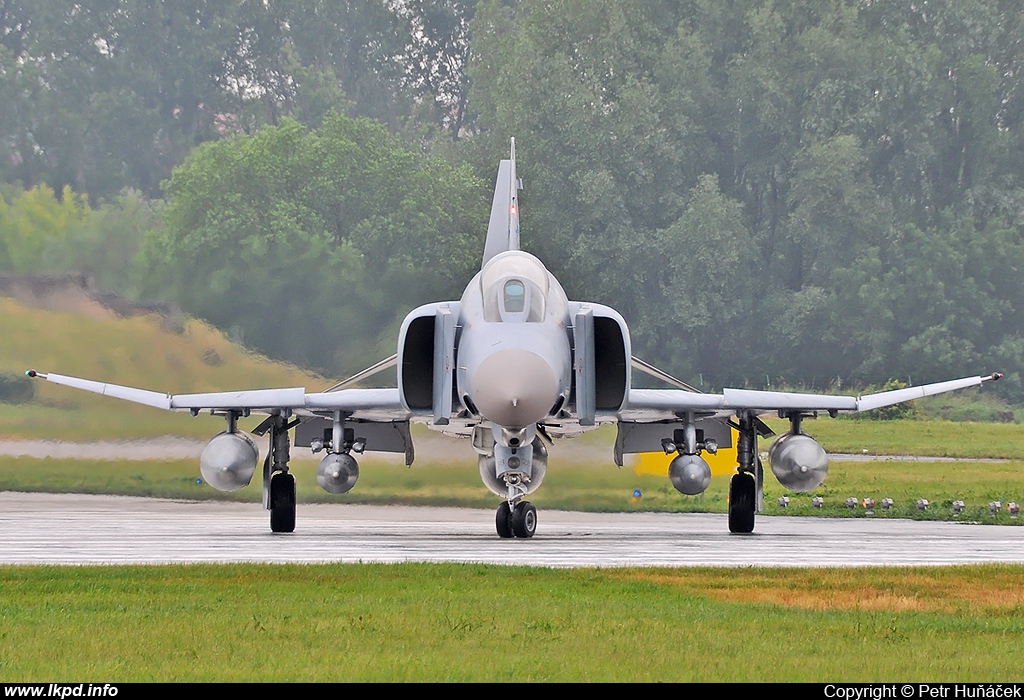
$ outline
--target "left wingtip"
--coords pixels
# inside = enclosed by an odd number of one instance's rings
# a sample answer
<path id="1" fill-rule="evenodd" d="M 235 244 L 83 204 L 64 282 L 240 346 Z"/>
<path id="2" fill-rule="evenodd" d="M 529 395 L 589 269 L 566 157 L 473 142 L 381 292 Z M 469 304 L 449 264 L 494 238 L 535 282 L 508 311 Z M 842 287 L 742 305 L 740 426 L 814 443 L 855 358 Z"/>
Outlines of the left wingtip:
<path id="1" fill-rule="evenodd" d="M 994 372 L 989 376 L 984 378 L 985 381 L 991 380 L 993 381 L 997 381 L 1003 378 L 1004 374 L 999 372 Z"/>

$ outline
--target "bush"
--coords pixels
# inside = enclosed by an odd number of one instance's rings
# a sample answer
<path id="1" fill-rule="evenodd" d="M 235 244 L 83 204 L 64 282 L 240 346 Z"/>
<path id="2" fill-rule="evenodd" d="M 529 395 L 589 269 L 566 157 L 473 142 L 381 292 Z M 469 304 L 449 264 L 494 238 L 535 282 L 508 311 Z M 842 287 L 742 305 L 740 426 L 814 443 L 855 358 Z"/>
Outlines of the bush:
<path id="1" fill-rule="evenodd" d="M 873 420 L 888 420 L 911 419 L 916 417 L 917 409 L 913 400 L 903 403 L 877 409 L 860 414 L 854 414 L 855 417 Z M 891 378 L 880 390 L 870 386 L 862 393 L 866 395 L 881 392 L 904 389 L 908 387 L 907 383 Z"/>
<path id="2" fill-rule="evenodd" d="M 18 404 L 30 402 L 34 399 L 34 385 L 28 377 L 22 375 L 4 372 L 0 372 L 0 403 Z"/>

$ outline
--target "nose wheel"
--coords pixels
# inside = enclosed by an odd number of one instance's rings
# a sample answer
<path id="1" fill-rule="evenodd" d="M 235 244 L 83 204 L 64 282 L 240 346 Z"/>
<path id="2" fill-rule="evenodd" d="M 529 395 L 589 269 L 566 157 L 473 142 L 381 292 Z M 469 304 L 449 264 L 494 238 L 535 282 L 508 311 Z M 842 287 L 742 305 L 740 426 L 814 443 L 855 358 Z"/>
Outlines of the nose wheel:
<path id="1" fill-rule="evenodd" d="M 506 501 L 499 505 L 496 514 L 496 530 L 499 537 L 504 538 L 530 538 L 535 535 L 537 524 L 537 511 L 535 505 L 522 500 L 513 507 Z"/>
<path id="2" fill-rule="evenodd" d="M 496 513 L 496 530 L 499 537 L 505 539 L 515 537 L 512 526 L 512 510 L 507 502 L 502 502 L 499 506 Z"/>

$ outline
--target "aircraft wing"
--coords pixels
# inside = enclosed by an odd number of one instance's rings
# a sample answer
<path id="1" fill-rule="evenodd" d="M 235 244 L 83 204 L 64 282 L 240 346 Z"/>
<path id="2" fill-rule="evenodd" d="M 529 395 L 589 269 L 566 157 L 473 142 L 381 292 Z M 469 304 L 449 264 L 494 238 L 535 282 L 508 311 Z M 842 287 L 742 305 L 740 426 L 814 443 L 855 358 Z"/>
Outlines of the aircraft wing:
<path id="1" fill-rule="evenodd" d="M 626 405 L 618 412 L 621 420 L 642 422 L 669 419 L 690 411 L 707 416 L 725 417 L 740 410 L 761 414 L 796 411 L 824 411 L 834 415 L 841 411 L 862 412 L 894 405 L 915 399 L 980 385 L 985 382 L 999 379 L 1003 375 L 994 373 L 990 375 L 971 377 L 860 396 L 848 396 L 732 389 L 725 389 L 719 394 L 707 394 L 675 389 L 630 389 Z"/>
<path id="2" fill-rule="evenodd" d="M 51 373 L 38 373 L 31 369 L 27 375 L 45 379 L 52 383 L 166 410 L 177 411 L 239 411 L 269 414 L 287 410 L 300 415 L 317 415 L 340 411 L 357 420 L 388 422 L 409 420 L 411 414 L 402 404 L 397 388 L 375 389 L 345 389 L 337 391 L 309 393 L 303 387 L 170 395 L 153 391 L 100 382 Z"/>

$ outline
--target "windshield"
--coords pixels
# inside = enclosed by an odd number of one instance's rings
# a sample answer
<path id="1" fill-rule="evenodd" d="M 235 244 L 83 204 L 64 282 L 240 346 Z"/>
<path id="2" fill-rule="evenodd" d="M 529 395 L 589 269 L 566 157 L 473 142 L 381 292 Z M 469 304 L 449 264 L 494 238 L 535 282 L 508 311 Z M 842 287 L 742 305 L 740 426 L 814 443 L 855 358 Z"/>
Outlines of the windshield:
<path id="1" fill-rule="evenodd" d="M 526 289 L 524 283 L 516 278 L 505 283 L 503 292 L 504 298 L 504 308 L 506 312 L 517 313 L 524 311 L 526 300 Z"/>

